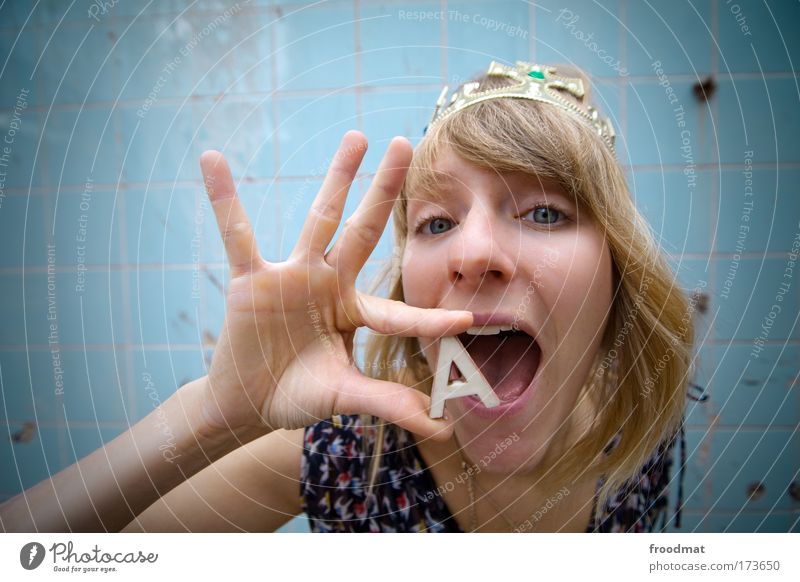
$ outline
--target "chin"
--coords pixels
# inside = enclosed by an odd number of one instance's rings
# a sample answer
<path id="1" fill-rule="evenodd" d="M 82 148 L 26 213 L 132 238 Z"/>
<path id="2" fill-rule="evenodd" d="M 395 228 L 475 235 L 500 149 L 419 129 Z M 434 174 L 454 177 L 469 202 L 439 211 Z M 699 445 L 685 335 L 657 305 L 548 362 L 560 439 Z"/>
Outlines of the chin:
<path id="1" fill-rule="evenodd" d="M 480 432 L 475 433 L 470 430 L 460 430 L 457 426 L 456 431 L 459 442 L 463 445 L 466 457 L 479 467 L 481 471 L 494 474 L 508 474 L 514 472 L 531 472 L 538 466 L 545 455 L 549 443 L 549 439 L 534 438 L 529 427 L 525 434 L 521 431 L 509 431 L 500 426 L 493 428 L 485 428 Z"/>

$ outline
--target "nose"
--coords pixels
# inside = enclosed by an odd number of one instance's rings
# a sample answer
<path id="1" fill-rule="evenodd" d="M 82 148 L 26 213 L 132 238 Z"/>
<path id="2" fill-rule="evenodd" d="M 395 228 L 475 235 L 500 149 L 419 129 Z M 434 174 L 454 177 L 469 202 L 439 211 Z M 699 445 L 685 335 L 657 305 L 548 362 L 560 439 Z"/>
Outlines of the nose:
<path id="1" fill-rule="evenodd" d="M 473 207 L 459 227 L 459 231 L 453 239 L 448 255 L 448 268 L 452 284 L 464 284 L 477 286 L 493 282 L 508 283 L 513 275 L 514 261 L 505 248 L 509 241 L 501 240 L 502 230 L 493 223 L 497 220 L 485 209 Z"/>

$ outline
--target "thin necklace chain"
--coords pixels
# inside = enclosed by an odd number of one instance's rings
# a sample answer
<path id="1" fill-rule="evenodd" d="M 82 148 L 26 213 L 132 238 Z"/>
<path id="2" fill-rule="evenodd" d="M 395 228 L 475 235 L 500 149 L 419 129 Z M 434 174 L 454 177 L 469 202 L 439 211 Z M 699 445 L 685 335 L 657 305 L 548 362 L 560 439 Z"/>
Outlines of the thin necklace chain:
<path id="1" fill-rule="evenodd" d="M 475 466 L 467 463 L 459 443 L 459 452 L 461 459 L 462 471 L 467 473 L 468 492 L 470 501 L 470 517 L 471 515 L 470 531 L 474 533 L 477 529 L 477 516 L 472 474 L 472 471 L 468 470 Z M 494 502 L 487 491 L 476 482 L 475 483 L 482 492 L 484 497 L 501 517 L 509 524 L 512 532 L 516 531 L 517 525 L 508 518 L 504 513 Z"/>

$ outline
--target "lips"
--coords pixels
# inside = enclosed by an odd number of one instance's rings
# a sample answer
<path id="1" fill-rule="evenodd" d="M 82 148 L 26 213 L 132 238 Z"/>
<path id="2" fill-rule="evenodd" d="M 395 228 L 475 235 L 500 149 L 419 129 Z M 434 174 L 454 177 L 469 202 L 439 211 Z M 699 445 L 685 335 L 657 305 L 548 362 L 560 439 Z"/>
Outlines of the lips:
<path id="1" fill-rule="evenodd" d="M 472 335 L 465 333 L 457 336 L 502 403 L 512 402 L 520 397 L 531 384 L 538 369 L 541 357 L 541 350 L 534 338 L 522 331 L 511 330 L 492 335 Z M 457 374 L 457 370 L 451 369 L 451 379 Z"/>

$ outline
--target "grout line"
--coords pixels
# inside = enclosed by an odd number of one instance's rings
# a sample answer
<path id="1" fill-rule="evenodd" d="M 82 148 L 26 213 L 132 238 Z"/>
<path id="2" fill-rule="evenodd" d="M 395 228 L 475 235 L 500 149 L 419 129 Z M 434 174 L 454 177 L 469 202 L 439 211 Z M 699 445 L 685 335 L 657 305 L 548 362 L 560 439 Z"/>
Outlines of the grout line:
<path id="1" fill-rule="evenodd" d="M 154 181 L 149 183 L 128 181 L 118 184 L 94 183 L 94 191 L 100 195 L 103 190 L 109 191 L 108 196 L 117 191 L 151 189 L 176 189 L 197 188 L 203 186 L 202 179 L 195 180 L 177 180 L 170 182 L 164 182 Z M 310 180 L 318 180 L 320 176 L 298 175 L 247 178 L 246 186 L 269 186 L 283 182 L 290 183 L 303 183 Z M 680 171 L 684 168 L 684 164 L 621 164 L 623 171 L 628 172 Z M 49 185 L 32 186 L 30 190 L 26 187 L 13 187 L 5 190 L 7 197 L 18 196 L 43 196 L 52 195 L 53 190 Z M 696 169 L 703 171 L 742 171 L 741 162 L 707 163 L 695 163 Z M 767 170 L 774 171 L 777 166 L 779 170 L 800 170 L 800 162 L 759 162 L 753 161 L 752 166 L 754 170 Z M 63 184 L 60 189 L 60 194 L 81 194 L 86 184 Z M 360 179 L 374 177 L 374 172 L 358 172 L 355 178 Z M 621 101 L 625 99 L 623 94 Z"/>
<path id="2" fill-rule="evenodd" d="M 260 91 L 249 91 L 245 93 L 227 93 L 224 98 L 232 102 L 264 100 L 265 97 L 274 100 L 291 100 L 300 98 L 323 97 L 331 95 L 332 89 L 303 89 Z M 434 92 L 441 89 L 441 85 L 436 83 L 400 84 L 395 85 L 387 83 L 379 85 L 362 84 L 358 86 L 342 87 L 337 88 L 332 92 L 336 94 L 354 94 L 360 91 L 371 94 L 430 91 Z M 146 97 L 132 99 L 120 99 L 116 101 L 89 101 L 85 104 L 68 102 L 53 104 L 52 112 L 105 109 L 114 106 L 118 110 L 137 109 L 145 102 Z M 722 72 L 718 74 L 722 82 L 778 80 L 794 80 L 797 74 L 790 72 L 771 72 L 757 73 L 736 73 L 730 75 Z M 658 77 L 647 75 L 610 76 L 592 75 L 593 81 L 606 84 L 613 83 L 624 87 L 632 83 L 659 83 Z M 163 107 L 183 105 L 187 101 L 214 103 L 219 100 L 219 93 L 212 94 L 193 94 L 188 97 L 159 97 L 158 104 Z M 671 74 L 669 79 L 674 83 L 693 83 L 698 80 L 698 76 Z M 46 112 L 50 107 L 41 105 L 35 105 L 28 108 L 30 112 Z M 13 108 L 0 107 L 0 113 L 7 114 L 13 112 Z M 441 26 L 445 31 L 443 38 L 446 42 L 446 27 L 444 21 Z M 442 42 L 442 51 L 446 53 L 446 43 Z"/>

